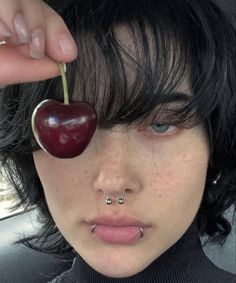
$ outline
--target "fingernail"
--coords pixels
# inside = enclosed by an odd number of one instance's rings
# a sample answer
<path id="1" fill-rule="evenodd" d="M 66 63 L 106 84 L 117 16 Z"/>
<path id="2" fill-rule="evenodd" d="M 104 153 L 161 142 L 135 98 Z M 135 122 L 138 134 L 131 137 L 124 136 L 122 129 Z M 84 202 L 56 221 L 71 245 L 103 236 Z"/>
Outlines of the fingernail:
<path id="1" fill-rule="evenodd" d="M 31 34 L 31 43 L 29 46 L 29 53 L 32 58 L 36 59 L 40 59 L 44 57 L 45 43 L 45 37 L 44 33 L 40 28 L 33 30 Z"/>
<path id="2" fill-rule="evenodd" d="M 61 36 L 60 34 L 59 42 L 59 46 L 62 52 L 62 53 L 67 54 L 74 54 L 76 52 L 76 48 L 74 43 L 70 37 L 66 34 L 62 34 Z"/>
<path id="3" fill-rule="evenodd" d="M 14 19 L 14 27 L 18 38 L 21 43 L 29 43 L 30 41 L 30 32 L 26 22 L 22 14 L 21 13 L 17 13 Z"/>
<path id="4" fill-rule="evenodd" d="M 0 22 L 0 35 L 2 35 L 8 37 L 12 36 L 13 34 L 9 28 L 7 26 L 1 19 Z"/>

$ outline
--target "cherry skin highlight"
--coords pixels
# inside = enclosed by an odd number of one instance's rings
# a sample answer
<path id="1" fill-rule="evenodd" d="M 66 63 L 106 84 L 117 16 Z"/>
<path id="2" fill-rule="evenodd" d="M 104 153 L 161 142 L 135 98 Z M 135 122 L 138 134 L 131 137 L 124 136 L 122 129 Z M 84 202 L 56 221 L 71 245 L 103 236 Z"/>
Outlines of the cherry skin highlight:
<path id="1" fill-rule="evenodd" d="M 95 133 L 97 126 L 97 117 L 96 112 L 92 105 L 86 102 L 82 102 L 67 104 L 63 104 L 53 100 L 49 99 L 41 102 L 35 109 L 32 116 L 32 130 L 37 141 L 41 148 L 51 155 L 58 158 L 73 158 L 81 154 L 87 147 Z"/>

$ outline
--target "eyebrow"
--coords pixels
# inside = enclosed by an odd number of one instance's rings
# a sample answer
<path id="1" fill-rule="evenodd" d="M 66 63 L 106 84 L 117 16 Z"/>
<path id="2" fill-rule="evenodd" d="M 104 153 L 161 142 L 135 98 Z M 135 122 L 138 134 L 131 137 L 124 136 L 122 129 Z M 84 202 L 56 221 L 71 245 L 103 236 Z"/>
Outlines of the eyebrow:
<path id="1" fill-rule="evenodd" d="M 164 114 L 165 115 L 173 114 L 176 113 L 172 111 L 179 109 L 179 103 L 180 105 L 190 101 L 191 97 L 191 94 L 189 93 L 182 92 L 178 91 L 174 91 L 169 94 L 164 94 L 162 99 L 160 103 L 153 109 L 149 115 L 149 118 L 154 120 Z M 166 106 L 163 110 L 162 106 Z"/>
<path id="2" fill-rule="evenodd" d="M 165 103 L 182 102 L 186 102 L 190 101 L 191 97 L 190 93 L 181 92 L 177 91 L 173 92 L 169 95 L 164 95 L 163 99 L 161 103 Z"/>
<path id="3" fill-rule="evenodd" d="M 191 97 L 191 94 L 189 93 L 182 92 L 178 91 L 174 91 L 167 95 L 168 94 L 164 94 L 161 102 L 159 103 L 161 104 L 163 104 L 168 103 L 166 104 L 177 102 L 186 102 L 190 101 Z M 73 103 L 78 102 L 78 100 L 74 99 L 73 100 L 73 97 L 69 100 Z M 155 94 L 154 94 L 152 95 L 157 95 Z"/>
<path id="4" fill-rule="evenodd" d="M 169 94 L 164 94 L 161 99 L 161 100 L 151 112 L 150 115 L 158 115 L 161 111 L 163 114 L 163 110 L 174 110 L 175 108 L 178 109 L 178 108 L 181 104 L 185 104 L 185 103 L 190 101 L 191 97 L 190 93 L 187 93 L 178 91 L 174 91 Z M 162 108 L 164 105 L 164 109 Z"/>

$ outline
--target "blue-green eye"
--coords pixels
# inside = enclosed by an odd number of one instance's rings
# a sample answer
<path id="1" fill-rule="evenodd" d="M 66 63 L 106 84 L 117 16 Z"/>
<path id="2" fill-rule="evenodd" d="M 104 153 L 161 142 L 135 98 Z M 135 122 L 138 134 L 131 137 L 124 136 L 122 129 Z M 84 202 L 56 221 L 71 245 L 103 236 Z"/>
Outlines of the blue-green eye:
<path id="1" fill-rule="evenodd" d="M 154 133 L 161 134 L 169 134 L 176 131 L 177 127 L 172 125 L 170 125 L 166 123 L 156 123 L 151 125 L 150 126 L 150 127 Z"/>
<path id="2" fill-rule="evenodd" d="M 166 124 L 162 124 L 156 123 L 158 124 L 154 124 L 150 126 L 156 131 L 160 133 L 164 133 L 164 132 L 168 131 L 168 130 L 170 127 L 170 125 Z"/>
<path id="3" fill-rule="evenodd" d="M 145 125 L 141 125 L 141 126 L 138 130 L 139 132 L 143 132 L 145 135 L 155 137 L 165 137 L 169 136 L 174 135 L 178 132 L 179 132 L 180 128 L 176 126 L 169 124 L 165 122 L 161 122 L 157 121 L 159 122 L 152 122 Z"/>

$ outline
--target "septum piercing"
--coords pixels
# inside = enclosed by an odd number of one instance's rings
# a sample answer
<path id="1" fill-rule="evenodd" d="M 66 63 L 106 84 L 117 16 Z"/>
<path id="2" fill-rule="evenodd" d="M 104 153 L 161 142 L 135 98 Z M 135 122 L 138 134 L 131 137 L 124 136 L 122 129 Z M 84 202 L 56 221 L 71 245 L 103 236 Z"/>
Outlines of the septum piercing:
<path id="1" fill-rule="evenodd" d="M 107 193 L 105 193 L 105 203 L 109 205 L 112 204 L 112 199 L 110 198 L 109 197 Z M 125 190 L 124 190 L 121 197 L 119 198 L 118 203 L 120 204 L 124 204 L 124 198 Z M 140 233 L 140 238 L 143 238 L 144 234 L 144 231 L 142 227 L 140 226 L 139 225 Z M 94 231 L 96 227 L 97 224 L 96 224 L 92 226 L 91 232 L 94 233 Z"/>
<path id="2" fill-rule="evenodd" d="M 112 202 L 111 198 L 109 198 L 107 193 L 105 193 L 105 201 L 107 205 L 111 205 L 112 203 Z M 123 191 L 122 196 L 119 198 L 118 203 L 120 204 L 124 204 L 124 197 L 125 191 Z"/>
<path id="3" fill-rule="evenodd" d="M 140 231 L 140 238 L 143 238 L 144 234 L 144 231 L 142 227 L 139 227 Z M 94 233 L 94 231 L 96 227 L 97 224 L 96 224 L 92 226 L 91 232 Z"/>

